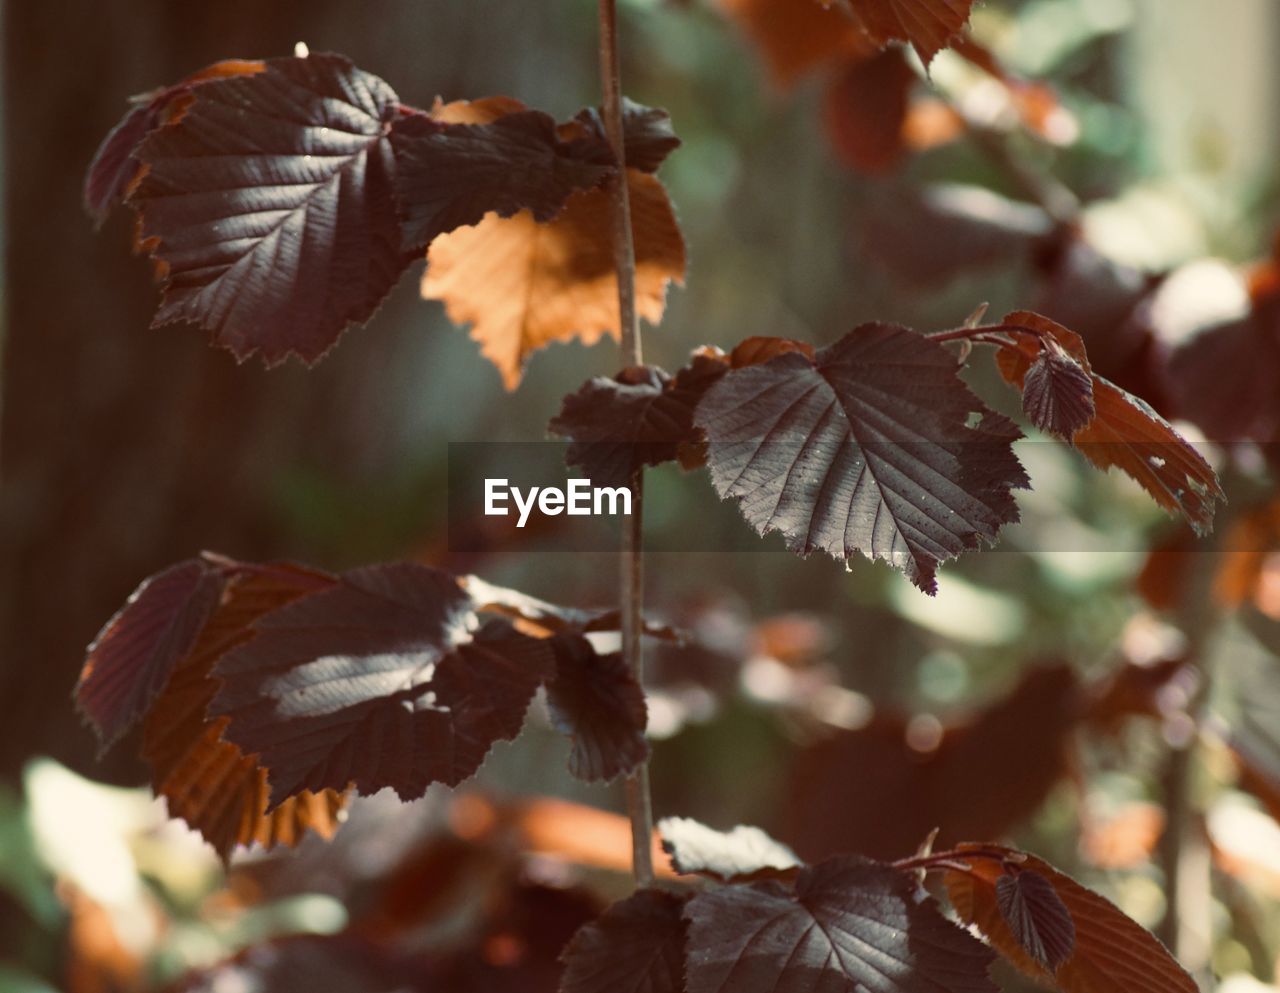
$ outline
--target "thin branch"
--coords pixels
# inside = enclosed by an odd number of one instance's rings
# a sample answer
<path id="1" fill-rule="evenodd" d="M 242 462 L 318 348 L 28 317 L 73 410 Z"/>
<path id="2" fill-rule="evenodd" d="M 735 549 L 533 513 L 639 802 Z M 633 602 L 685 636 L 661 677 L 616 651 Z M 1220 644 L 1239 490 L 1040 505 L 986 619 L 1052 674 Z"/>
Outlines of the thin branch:
<path id="1" fill-rule="evenodd" d="M 600 64 L 603 92 L 603 115 L 606 133 L 619 169 L 612 186 L 614 264 L 617 276 L 622 356 L 626 366 L 639 365 L 644 361 L 635 298 L 635 259 L 626 168 L 616 0 L 599 0 Z M 625 521 L 621 549 L 620 592 L 622 619 L 622 655 L 639 682 L 643 675 L 642 637 L 643 631 L 643 468 L 632 477 L 633 502 L 631 516 Z M 638 886 L 652 885 L 654 874 L 652 855 L 652 809 L 647 760 L 626 782 L 626 795 L 632 835 L 633 871 Z"/>

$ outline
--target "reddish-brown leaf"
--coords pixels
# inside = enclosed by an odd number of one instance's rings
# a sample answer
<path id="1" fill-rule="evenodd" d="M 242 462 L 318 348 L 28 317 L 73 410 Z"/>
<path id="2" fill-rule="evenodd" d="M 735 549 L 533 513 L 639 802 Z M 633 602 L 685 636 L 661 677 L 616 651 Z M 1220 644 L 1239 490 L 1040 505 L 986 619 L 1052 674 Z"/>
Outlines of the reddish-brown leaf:
<path id="1" fill-rule="evenodd" d="M 206 710 L 219 688 L 211 672 L 218 659 L 253 636 L 252 623 L 270 611 L 334 584 L 332 576 L 288 564 L 248 567 L 232 574 L 220 605 L 201 630 L 199 638 L 172 675 L 146 720 L 142 756 L 152 768 L 152 788 L 166 799 L 170 815 L 181 818 L 201 833 L 225 860 L 237 845 L 294 845 L 309 828 L 328 838 L 336 829 L 344 798 L 336 791 L 301 792 L 267 814 L 268 796 L 267 772 L 255 759 L 221 737 L 228 720 L 206 717 Z"/>
<path id="2" fill-rule="evenodd" d="M 116 615 L 110 619 L 90 646 L 75 692 L 78 709 L 92 725 L 104 749 L 114 743 L 142 717 L 160 693 L 175 667 L 194 645 L 202 627 L 216 608 L 226 579 L 220 566 L 203 558 L 187 560 L 143 581 Z"/>
<path id="3" fill-rule="evenodd" d="M 573 194 L 555 219 L 542 225 L 526 210 L 506 219 L 490 213 L 476 225 L 443 235 L 432 242 L 421 290 L 424 298 L 441 300 L 454 324 L 472 324 L 472 337 L 481 343 L 483 353 L 497 366 L 508 389 L 517 387 L 530 354 L 546 345 L 576 337 L 591 345 L 607 334 L 619 335 L 616 279 L 612 251 L 611 207 L 607 191 L 593 190 Z M 640 315 L 653 324 L 662 319 L 668 282 L 684 283 L 685 253 L 683 238 L 663 185 L 652 175 L 629 168 L 628 173 L 637 266 L 637 305 Z"/>
<path id="4" fill-rule="evenodd" d="M 739 26 L 758 51 L 778 87 L 788 88 L 812 70 L 837 61 L 854 60 L 872 55 L 878 47 L 840 11 L 825 8 L 811 0 L 716 0 L 720 9 Z"/>
<path id="5" fill-rule="evenodd" d="M 910 93 L 918 78 L 907 62 L 902 49 L 893 48 L 866 59 L 849 61 L 835 76 L 827 88 L 824 103 L 824 117 L 827 133 L 838 156 L 845 165 L 858 172 L 874 175 L 890 172 L 897 166 L 908 150 L 904 132 L 907 119 Z"/>
<path id="6" fill-rule="evenodd" d="M 1022 386 L 1024 411 L 1033 424 L 1042 431 L 1068 439 L 1091 422 L 1095 415 L 1092 379 L 1087 371 L 1075 359 L 1056 349 L 1044 349 L 1025 372 Z"/>
<path id="7" fill-rule="evenodd" d="M 644 693 L 620 653 L 598 654 L 585 636 L 563 632 L 549 640 L 555 655 L 555 676 L 546 684 L 547 700 L 555 725 L 574 741 L 569 763 L 570 772 L 576 777 L 588 781 L 607 781 L 630 772 L 648 757 L 649 750 L 645 735 L 647 711 Z"/>
<path id="8" fill-rule="evenodd" d="M 966 859 L 971 871 L 949 870 L 944 876 L 951 902 L 962 921 L 975 926 L 1004 957 L 1033 977 L 1053 980 L 1064 993 L 1196 993 L 1197 985 L 1157 939 L 1105 898 L 1078 883 L 1033 855 L 989 845 L 961 845 L 957 850 L 963 858 L 966 851 L 1003 855 L 1004 863 L 993 858 L 973 857 Z M 1010 872 L 1033 872 L 1047 880 L 1070 916 L 1075 930 L 1074 952 L 1052 971 L 1030 954 L 1014 934 L 1000 909 L 997 888 L 1000 879 Z"/>
<path id="9" fill-rule="evenodd" d="M 687 896 L 651 889 L 643 889 L 609 907 L 600 917 L 577 932 L 560 955 L 566 968 L 559 987 L 560 993 L 615 993 L 624 989 L 630 993 L 684 993 L 685 925 L 682 915 Z"/>
<path id="10" fill-rule="evenodd" d="M 927 67 L 939 50 L 948 46 L 967 24 L 974 0 L 819 0 L 824 6 L 843 8 L 872 42 L 883 47 L 893 41 L 910 42 Z"/>
<path id="11" fill-rule="evenodd" d="M 1058 324 L 1032 312 L 1016 312 L 1004 318 L 1005 325 L 1031 329 L 1049 338 L 1091 375 L 1095 417 L 1071 436 L 1072 444 L 1098 469 L 1118 468 L 1139 483 L 1159 505 L 1169 513 L 1182 516 L 1200 536 L 1211 531 L 1217 501 L 1225 498 L 1215 472 L 1198 452 L 1148 404 L 1091 371 L 1080 337 Z M 1030 369 L 1043 352 L 1038 340 L 1020 336 L 1016 344 L 1001 348 L 997 358 L 1002 375 L 1010 383 L 1023 389 Z"/>

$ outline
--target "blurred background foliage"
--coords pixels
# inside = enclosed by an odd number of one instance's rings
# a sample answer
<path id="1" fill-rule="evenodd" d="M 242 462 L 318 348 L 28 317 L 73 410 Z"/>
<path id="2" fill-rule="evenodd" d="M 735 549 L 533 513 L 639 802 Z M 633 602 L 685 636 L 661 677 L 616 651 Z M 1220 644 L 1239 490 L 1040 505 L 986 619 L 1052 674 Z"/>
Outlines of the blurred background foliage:
<path id="1" fill-rule="evenodd" d="M 99 763 L 68 702 L 85 645 L 142 576 L 206 547 L 245 559 L 290 557 L 334 569 L 396 556 L 464 567 L 554 601 L 606 603 L 617 571 L 611 555 L 557 553 L 553 535 L 496 534 L 482 554 L 450 554 L 446 528 L 448 442 L 536 441 L 560 398 L 588 376 L 615 372 L 614 350 L 563 345 L 535 355 L 520 391 L 508 394 L 472 342 L 406 281 L 367 327 L 353 330 L 317 369 L 240 367 L 188 329 L 147 330 L 154 296 L 146 266 L 123 251 L 133 218 L 117 212 L 97 235 L 79 205 L 82 171 L 129 96 L 219 59 L 338 49 L 389 81 L 409 103 L 507 93 L 565 119 L 597 94 L 594 5 L 585 0 L 173 4 L 149 0 L 90 5 L 54 1 L 5 7 L 7 262 L 0 468 L 0 953 L 0 989 L 84 992 L 156 988 L 274 936 L 342 933 L 344 943 L 319 949 L 300 937 L 270 946 L 185 989 L 289 989 L 267 978 L 299 961 L 364 978 L 371 934 L 412 935 L 412 948 L 451 948 L 432 978 L 458 989 L 545 988 L 560 942 L 608 895 L 625 892 L 622 825 L 590 809 L 619 810 L 617 790 L 585 787 L 565 775 L 566 747 L 541 717 L 515 746 L 500 746 L 460 802 L 363 800 L 331 845 L 309 837 L 294 854 L 244 856 L 229 875 L 197 838 L 163 817 L 130 741 Z M 1092 473 L 1068 449 L 1033 438 L 1018 446 L 1036 484 L 998 549 L 945 566 L 933 601 L 885 567 L 791 558 L 776 540 L 756 541 L 704 483 L 669 465 L 648 474 L 647 523 L 655 549 L 734 547 L 740 552 L 655 552 L 647 564 L 650 607 L 696 633 L 697 648 L 652 657 L 655 804 L 659 813 L 764 825 L 807 856 L 851 848 L 880 856 L 907 855 L 933 826 L 947 838 L 1007 836 L 1089 879 L 1149 927 L 1163 921 L 1170 865 L 1158 839 L 1171 816 L 1191 825 L 1175 854 L 1187 875 L 1215 883 L 1180 919 L 1179 952 L 1243 990 L 1275 981 L 1280 945 L 1280 574 L 1263 511 L 1273 486 L 1265 448 L 1204 448 L 1225 475 L 1232 501 L 1219 530 L 1239 543 L 1191 546 L 1130 482 Z M 647 360 L 674 369 L 693 347 L 767 333 L 826 343 L 867 319 L 929 329 L 956 326 L 983 300 L 997 313 L 1038 303 L 1099 327 L 1090 354 L 1142 326 L 1141 361 L 1116 364 L 1159 407 L 1166 357 L 1204 326 L 1233 319 L 1249 306 L 1248 266 L 1267 255 L 1276 221 L 1280 13 L 1269 0 L 994 0 L 976 9 L 972 32 L 1013 74 L 1049 85 L 1048 132 L 1034 138 L 1009 117 L 1009 92 L 948 51 L 931 66 L 950 107 L 989 126 L 1002 151 L 944 127 L 873 175 L 849 167 L 828 91 L 839 68 L 822 63 L 787 87 L 771 76 L 735 0 L 630 0 L 623 4 L 626 92 L 670 111 L 685 145 L 663 170 L 689 244 L 688 287 L 672 291 L 665 323 L 645 335 Z M 1051 173 L 1082 200 L 1078 236 L 1103 274 L 1074 271 L 1048 243 L 1008 160 Z M 1182 778 L 1173 760 L 1211 672 L 1215 675 L 1197 764 Z M 1197 366 L 1229 399 L 1236 369 Z M 932 188 L 965 209 L 943 217 L 920 192 Z M 977 374 L 979 389 L 999 401 L 996 377 Z"/>

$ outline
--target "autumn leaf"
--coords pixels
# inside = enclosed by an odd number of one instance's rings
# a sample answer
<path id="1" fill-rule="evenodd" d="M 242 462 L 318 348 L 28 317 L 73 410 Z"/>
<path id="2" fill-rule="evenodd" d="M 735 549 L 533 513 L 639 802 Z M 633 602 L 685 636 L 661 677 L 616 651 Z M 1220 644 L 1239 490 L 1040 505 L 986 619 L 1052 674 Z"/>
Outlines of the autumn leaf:
<path id="1" fill-rule="evenodd" d="M 950 993 L 996 993 L 986 969 L 994 957 L 985 946 L 943 917 L 931 901 L 918 901 L 912 877 L 889 866 L 848 855 L 800 871 L 793 894 L 774 882 L 728 886 L 699 893 L 685 907 L 689 924 L 687 978 L 688 993 L 804 993 L 866 989 L 882 993 L 914 993 L 922 989 L 946 990 Z"/>
<path id="2" fill-rule="evenodd" d="M 845 165 L 860 173 L 874 175 L 887 173 L 897 166 L 908 150 L 904 128 L 907 121 L 911 91 L 918 79 L 901 50 L 890 49 L 865 59 L 853 60 L 841 68 L 827 88 L 824 100 L 824 119 L 827 133 L 838 156 Z"/>
<path id="3" fill-rule="evenodd" d="M 559 989 L 561 993 L 613 993 L 623 989 L 636 993 L 684 993 L 685 928 L 682 913 L 686 897 L 654 889 L 643 889 L 607 908 L 601 916 L 578 931 L 560 955 L 565 968 Z"/>
<path id="4" fill-rule="evenodd" d="M 620 653 L 598 654 L 587 637 L 570 633 L 555 635 L 550 642 L 555 658 L 555 676 L 546 684 L 547 700 L 554 725 L 574 741 L 568 767 L 574 776 L 587 781 L 606 781 L 631 772 L 648 757 L 649 750 L 645 735 L 647 708 L 643 691 Z"/>
<path id="5" fill-rule="evenodd" d="M 576 337 L 591 345 L 607 334 L 619 336 L 617 287 L 612 250 L 611 202 L 605 190 L 575 192 L 555 219 L 542 225 L 526 210 L 506 219 L 491 213 L 476 225 L 440 236 L 432 243 L 421 290 L 424 298 L 441 300 L 454 324 L 472 324 L 472 337 L 481 343 L 483 353 L 497 366 L 508 389 L 517 387 L 530 354 L 546 345 Z M 641 316 L 655 324 L 662 319 L 668 282 L 684 283 L 685 253 L 683 238 L 664 187 L 654 176 L 629 168 L 628 177 L 636 255 L 637 307 Z"/>
<path id="6" fill-rule="evenodd" d="M 882 47 L 893 41 L 910 42 L 927 67 L 938 52 L 947 46 L 966 27 L 974 0 L 817 0 L 825 7 L 837 7 L 845 11 L 872 42 Z"/>
<path id="7" fill-rule="evenodd" d="M 1006 316 L 1003 325 L 1029 329 L 1052 342 L 1052 347 L 1075 360 L 1092 377 L 1092 394 L 1095 416 L 1071 435 L 1071 443 L 1098 469 L 1118 468 L 1140 484 L 1157 503 L 1170 514 L 1181 515 L 1199 536 L 1211 532 L 1217 500 L 1226 500 L 1213 468 L 1155 410 L 1138 398 L 1091 371 L 1080 336 L 1038 314 L 1019 312 Z M 1023 390 L 1031 369 L 1043 350 L 1039 342 L 1020 337 L 1017 343 L 1000 348 L 997 361 L 1004 379 Z"/>
<path id="8" fill-rule="evenodd" d="M 814 69 L 839 61 L 852 61 L 872 55 L 878 47 L 842 11 L 824 8 L 813 0 L 717 0 L 717 4 L 727 17 L 736 22 L 766 63 L 778 87 L 789 88 Z"/>
<path id="9" fill-rule="evenodd" d="M 784 879 L 794 878 L 802 863 L 788 847 L 775 840 L 759 828 L 739 825 L 726 832 L 715 830 L 690 818 L 669 817 L 661 820 L 657 826 L 664 850 L 670 858 L 673 868 L 681 874 L 702 874 L 727 882 L 754 881 L 767 878 Z"/>
<path id="10" fill-rule="evenodd" d="M 230 76 L 254 74 L 266 70 L 265 62 L 233 59 L 217 62 L 175 84 L 132 98 L 133 108 L 107 135 L 97 149 L 86 175 L 83 192 L 85 207 L 100 225 L 109 210 L 123 199 L 142 167 L 135 155 L 136 148 L 151 131 L 178 118 L 190 105 L 192 88 L 209 81 Z"/>
<path id="11" fill-rule="evenodd" d="M 293 354 L 313 363 L 329 350 L 347 325 L 368 319 L 414 255 L 401 248 L 394 187 L 395 165 L 387 130 L 399 115 L 397 95 L 386 83 L 335 54 L 270 60 L 262 73 L 213 80 L 195 89 L 192 104 L 176 123 L 153 132 L 137 150 L 145 169 L 128 197 L 139 213 L 139 242 L 154 258 L 165 289 L 154 325 L 185 321 L 200 325 L 242 360 L 257 352 L 269 366 Z"/>
<path id="12" fill-rule="evenodd" d="M 205 623 L 217 607 L 226 577 L 215 563 L 200 558 L 187 560 L 143 581 L 124 605 L 107 623 L 90 646 L 75 692 L 77 707 L 94 728 L 104 751 L 126 733 L 144 714 L 160 694 L 178 662 L 191 650 Z"/>
<path id="13" fill-rule="evenodd" d="M 247 753 L 258 754 L 271 782 L 270 810 L 301 790 L 345 789 L 349 784 L 365 795 L 390 786 L 404 799 L 418 798 L 433 781 L 455 785 L 476 771 L 494 741 L 513 739 L 520 730 L 529 701 L 554 664 L 543 641 L 516 633 L 506 621 L 493 621 L 478 630 L 473 601 L 452 575 L 408 563 L 356 569 L 342 575 L 338 584 L 266 614 L 254 623 L 255 637 L 221 658 L 214 673 L 224 683 L 209 712 L 231 719 L 223 735 Z"/>
<path id="14" fill-rule="evenodd" d="M 1195 993 L 1197 986 L 1157 939 L 1105 898 L 1078 883 L 1033 855 L 989 845 L 960 845 L 955 854 L 971 868 L 948 870 L 944 877 L 950 900 L 961 920 L 976 927 L 1001 955 L 1032 977 L 1053 980 L 1064 993 Z M 1071 952 L 1053 968 L 1026 947 L 1033 943 L 1030 921 L 1010 923 L 1000 906 L 999 881 L 1011 873 L 1036 875 L 1046 881 L 1069 916 L 1075 933 Z M 1046 946 L 1046 959 L 1058 959 L 1066 947 L 1065 924 L 1057 905 L 1035 883 L 1041 895 L 1032 898 L 1036 906 L 1034 932 L 1043 941 L 1047 936 L 1058 952 L 1050 956 Z M 1021 894 L 1026 908 L 1026 883 Z"/>
<path id="15" fill-rule="evenodd" d="M 269 814 L 267 773 L 254 758 L 222 738 L 227 718 L 206 718 L 206 710 L 219 688 L 211 673 L 218 659 L 253 636 L 252 623 L 264 614 L 335 583 L 331 576 L 292 565 L 249 566 L 227 563 L 231 573 L 220 605 L 204 626 L 197 641 L 173 673 L 146 719 L 141 757 L 151 766 L 153 789 L 167 801 L 170 816 L 182 818 L 214 847 L 225 861 L 237 845 L 295 845 L 309 828 L 328 838 L 335 830 L 344 797 L 331 789 L 318 794 L 305 791 L 283 802 Z"/>
<path id="16" fill-rule="evenodd" d="M 892 563 L 925 592 L 934 592 L 937 564 L 996 536 L 1001 526 L 1019 519 L 1011 490 L 1027 486 L 1027 478 L 1011 449 L 1019 433 L 1008 420 L 988 410 L 957 376 L 957 362 L 945 347 L 899 326 L 864 324 L 811 358 L 798 351 L 781 354 L 762 364 L 731 371 L 709 388 L 699 405 L 694 421 L 706 433 L 712 482 L 721 497 L 736 500 L 746 520 L 761 534 L 780 530 L 789 549 L 803 555 L 819 549 L 844 562 L 857 553 Z"/>

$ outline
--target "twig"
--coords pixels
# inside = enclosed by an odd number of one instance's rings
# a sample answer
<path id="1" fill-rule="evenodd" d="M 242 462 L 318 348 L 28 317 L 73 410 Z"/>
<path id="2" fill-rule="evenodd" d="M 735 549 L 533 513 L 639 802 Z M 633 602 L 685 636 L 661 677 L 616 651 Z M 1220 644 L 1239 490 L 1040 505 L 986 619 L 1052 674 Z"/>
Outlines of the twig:
<path id="1" fill-rule="evenodd" d="M 606 133 L 619 169 L 612 186 L 614 263 L 617 276 L 622 357 L 627 367 L 643 363 L 642 345 L 635 300 L 635 259 L 626 168 L 616 0 L 599 0 L 600 66 L 603 90 L 603 115 Z M 642 638 L 643 626 L 643 469 L 632 477 L 633 502 L 631 515 L 624 524 L 621 553 L 620 594 L 622 613 L 622 656 L 639 682 L 643 675 Z M 654 875 L 652 856 L 652 809 L 647 760 L 626 781 L 626 795 L 632 835 L 633 873 L 638 886 L 652 885 Z"/>

